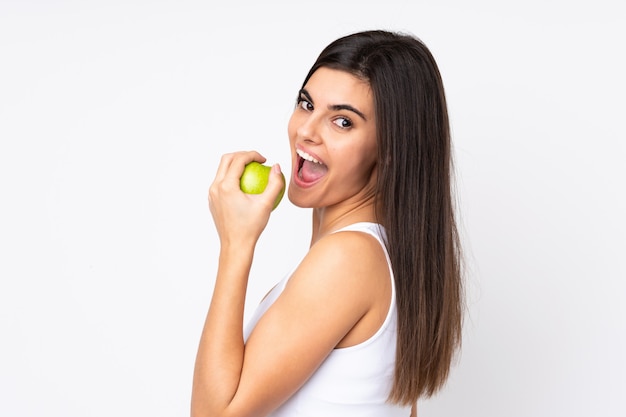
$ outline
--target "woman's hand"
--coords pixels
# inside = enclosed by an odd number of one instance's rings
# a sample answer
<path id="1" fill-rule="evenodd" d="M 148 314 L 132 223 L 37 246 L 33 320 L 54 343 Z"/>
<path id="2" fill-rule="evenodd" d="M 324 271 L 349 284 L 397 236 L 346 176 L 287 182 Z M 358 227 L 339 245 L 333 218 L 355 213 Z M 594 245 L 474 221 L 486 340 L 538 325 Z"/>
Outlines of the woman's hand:
<path id="1" fill-rule="evenodd" d="M 272 167 L 268 184 L 264 192 L 260 194 L 246 194 L 240 190 L 240 179 L 246 165 L 253 161 L 261 163 L 265 162 L 266 158 L 254 151 L 226 154 L 222 156 L 215 178 L 209 190 L 209 207 L 222 245 L 255 245 L 260 235 L 266 226 L 275 201 L 283 186 L 282 176 L 278 164 Z"/>

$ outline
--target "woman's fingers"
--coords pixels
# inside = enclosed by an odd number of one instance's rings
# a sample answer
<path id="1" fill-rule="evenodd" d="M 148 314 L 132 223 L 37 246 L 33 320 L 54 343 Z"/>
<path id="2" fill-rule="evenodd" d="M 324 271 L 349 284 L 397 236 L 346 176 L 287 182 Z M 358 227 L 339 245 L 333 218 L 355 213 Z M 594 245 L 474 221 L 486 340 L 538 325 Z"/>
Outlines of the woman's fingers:
<path id="1" fill-rule="evenodd" d="M 220 181 L 223 180 L 234 156 L 234 154 L 230 153 L 229 154 L 225 154 L 221 157 L 215 177 L 213 182 L 215 183 Z"/>
<path id="2" fill-rule="evenodd" d="M 210 195 L 217 197 L 217 193 L 232 190 L 239 190 L 239 182 L 244 169 L 247 164 L 253 161 L 264 162 L 266 159 L 256 151 L 243 151 L 241 152 L 229 153 L 222 156 L 213 182 L 210 188 Z"/>
<path id="3" fill-rule="evenodd" d="M 228 178 L 232 180 L 233 179 L 239 180 L 244 169 L 247 164 L 253 161 L 261 163 L 265 162 L 266 158 L 256 151 L 242 151 L 232 153 L 224 154 L 221 158 L 215 178 L 214 182 L 219 182 Z"/>
<path id="4" fill-rule="evenodd" d="M 262 155 L 255 151 L 248 151 L 244 152 L 238 152 L 233 155 L 231 162 L 228 169 L 226 173 L 225 179 L 229 179 L 238 183 L 241 177 L 244 170 L 245 166 L 251 162 L 255 161 L 261 163 L 265 162 L 266 158 L 262 156 Z"/>

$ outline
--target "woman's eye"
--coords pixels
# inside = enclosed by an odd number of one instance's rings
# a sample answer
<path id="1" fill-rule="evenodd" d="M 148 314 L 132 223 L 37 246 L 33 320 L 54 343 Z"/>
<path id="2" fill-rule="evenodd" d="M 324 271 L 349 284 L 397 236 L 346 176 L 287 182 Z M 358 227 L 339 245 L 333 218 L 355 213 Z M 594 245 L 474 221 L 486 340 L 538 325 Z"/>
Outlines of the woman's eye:
<path id="1" fill-rule="evenodd" d="M 300 98 L 298 103 L 300 107 L 304 110 L 308 111 L 312 111 L 313 109 L 313 105 L 308 101 L 302 98 Z"/>
<path id="2" fill-rule="evenodd" d="M 346 129 L 351 127 L 352 125 L 352 123 L 350 119 L 343 117 L 339 117 L 335 119 L 332 122 L 341 128 Z"/>

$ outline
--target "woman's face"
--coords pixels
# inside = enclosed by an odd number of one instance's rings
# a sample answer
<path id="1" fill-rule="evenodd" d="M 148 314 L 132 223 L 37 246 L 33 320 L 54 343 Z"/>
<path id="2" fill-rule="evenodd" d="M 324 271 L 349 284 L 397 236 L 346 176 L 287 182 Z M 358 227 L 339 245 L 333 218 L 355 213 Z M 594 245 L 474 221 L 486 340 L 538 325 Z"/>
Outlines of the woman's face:
<path id="1" fill-rule="evenodd" d="M 322 67 L 315 71 L 299 94 L 298 102 L 289 122 L 288 129 L 292 154 L 292 170 L 288 193 L 290 201 L 297 206 L 318 208 L 334 206 L 341 203 L 358 203 L 372 197 L 374 193 L 376 177 L 375 168 L 377 157 L 376 129 L 373 96 L 369 84 L 346 72 Z"/>

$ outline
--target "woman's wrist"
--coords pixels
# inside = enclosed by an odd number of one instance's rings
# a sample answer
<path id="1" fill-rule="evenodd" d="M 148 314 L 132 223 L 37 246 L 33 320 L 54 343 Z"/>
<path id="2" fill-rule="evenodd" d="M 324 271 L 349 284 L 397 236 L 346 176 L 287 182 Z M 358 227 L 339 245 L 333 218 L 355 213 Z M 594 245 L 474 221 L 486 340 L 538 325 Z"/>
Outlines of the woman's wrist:
<path id="1" fill-rule="evenodd" d="M 234 240 L 222 241 L 220 245 L 220 261 L 224 260 L 235 261 L 239 260 L 239 261 L 248 259 L 252 260 L 256 244 L 256 241 L 250 241 L 238 239 Z"/>

